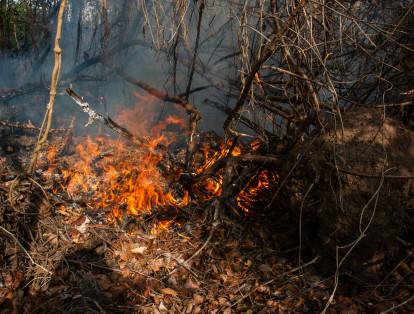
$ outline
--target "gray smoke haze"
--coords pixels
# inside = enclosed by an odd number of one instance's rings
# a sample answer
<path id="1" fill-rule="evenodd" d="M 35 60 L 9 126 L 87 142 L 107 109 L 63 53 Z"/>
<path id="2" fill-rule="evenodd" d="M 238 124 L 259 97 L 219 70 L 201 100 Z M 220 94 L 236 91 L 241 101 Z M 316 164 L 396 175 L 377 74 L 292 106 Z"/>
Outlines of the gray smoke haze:
<path id="1" fill-rule="evenodd" d="M 107 20 L 99 0 L 70 1 L 65 16 L 62 39 L 62 66 L 60 86 L 54 122 L 66 125 L 73 115 L 77 113 L 78 131 L 92 131 L 83 127 L 87 119 L 62 91 L 71 85 L 99 112 L 113 116 L 122 108 L 131 108 L 137 104 L 136 92 L 143 96 L 145 92 L 125 81 L 103 62 L 120 69 L 136 80 L 140 80 L 172 95 L 179 95 L 186 92 L 196 42 L 198 18 L 198 1 L 107 0 Z M 410 67 L 408 59 L 410 49 L 410 14 L 407 10 L 411 1 L 347 1 L 308 5 L 308 23 L 297 24 L 298 30 L 291 30 L 291 49 L 297 61 L 314 81 L 317 94 L 323 103 L 343 107 L 362 103 L 379 104 L 402 101 L 401 92 L 409 90 L 411 85 L 406 69 Z M 202 113 L 201 130 L 213 130 L 221 134 L 226 109 L 231 108 L 238 96 L 243 79 L 270 39 L 275 37 L 272 27 L 261 24 L 261 10 L 257 11 L 258 4 L 269 5 L 270 1 L 235 1 L 211 0 L 205 2 L 192 88 L 209 87 L 190 95 L 189 99 Z M 52 16 L 50 28 L 52 35 L 49 43 L 43 43 L 35 53 L 13 55 L 3 54 L 0 60 L 0 115 L 11 120 L 31 120 L 37 124 L 42 119 L 48 99 L 48 91 L 53 61 L 53 43 L 56 17 Z M 279 96 L 281 107 L 306 103 L 307 88 L 298 92 L 297 77 L 287 74 L 291 69 L 280 48 L 259 72 L 261 76 L 272 83 L 266 85 L 267 90 L 254 89 L 241 114 L 266 130 L 271 130 L 275 123 L 279 125 L 280 115 L 272 120 L 272 114 L 255 106 L 255 97 L 262 97 L 261 101 L 267 101 L 266 96 Z M 160 102 L 154 105 L 144 101 L 140 105 L 144 109 L 154 106 L 154 123 L 174 111 L 182 112 L 173 105 Z M 294 1 L 277 0 L 280 20 L 287 20 Z M 323 6 L 329 14 L 325 16 L 324 10 L 315 10 Z M 328 24 L 319 23 L 326 17 Z"/>
<path id="2" fill-rule="evenodd" d="M 130 108 L 136 105 L 137 101 L 135 94 L 145 95 L 145 92 L 125 81 L 100 61 L 104 60 L 121 69 L 135 79 L 140 80 L 170 94 L 185 93 L 194 50 L 198 18 L 197 7 L 190 1 L 181 20 L 175 20 L 174 2 L 162 6 L 172 12 L 156 12 L 161 7 L 153 7 L 144 1 L 108 1 L 108 10 L 109 38 L 105 39 L 105 28 L 100 1 L 88 1 L 69 1 L 65 14 L 61 40 L 62 56 L 62 64 L 59 93 L 56 100 L 54 122 L 66 126 L 73 115 L 77 115 L 78 131 L 82 131 L 87 118 L 63 91 L 71 85 L 99 112 L 113 116 L 122 108 Z M 203 17 L 200 35 L 200 42 L 192 88 L 207 87 L 190 96 L 190 101 L 196 105 L 202 113 L 201 129 L 210 129 L 220 133 L 225 115 L 211 106 L 212 101 L 226 105 L 230 88 L 228 81 L 234 81 L 236 74 L 233 57 L 220 61 L 224 57 L 233 53 L 235 44 L 232 19 L 229 22 L 229 13 L 222 5 L 206 6 Z M 2 108 L 0 114 L 5 118 L 17 121 L 30 120 L 38 125 L 41 120 L 48 100 L 48 91 L 53 61 L 53 43 L 57 16 L 53 16 L 50 27 L 53 34 L 49 43 L 44 43 L 37 53 L 30 53 L 14 55 L 5 53 L 1 56 L 0 63 L 1 72 L 0 81 Z M 159 112 L 154 112 L 154 117 L 158 120 L 173 112 L 181 112 L 175 106 L 158 101 L 156 107 Z M 174 91 L 172 78 L 173 58 L 170 48 L 179 34 L 180 40 L 177 50 L 176 90 Z M 154 105 L 143 103 L 139 106 Z M 163 26 L 156 29 L 157 23 Z M 9 107 L 18 108 L 12 111 Z M 93 127 L 85 131 L 92 131 Z"/>

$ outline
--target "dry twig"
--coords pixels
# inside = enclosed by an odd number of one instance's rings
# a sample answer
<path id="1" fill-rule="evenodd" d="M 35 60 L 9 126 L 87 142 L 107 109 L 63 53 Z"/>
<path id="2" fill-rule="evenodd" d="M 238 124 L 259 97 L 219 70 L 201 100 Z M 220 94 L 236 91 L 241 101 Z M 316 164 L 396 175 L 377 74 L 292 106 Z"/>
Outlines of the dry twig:
<path id="1" fill-rule="evenodd" d="M 0 230 L 7 234 L 10 237 L 17 243 L 27 256 L 32 264 L 40 268 L 49 274 L 51 274 L 51 272 L 41 265 L 35 262 L 31 255 L 28 252 L 15 235 L 6 229 L 4 227 L 0 226 Z"/>

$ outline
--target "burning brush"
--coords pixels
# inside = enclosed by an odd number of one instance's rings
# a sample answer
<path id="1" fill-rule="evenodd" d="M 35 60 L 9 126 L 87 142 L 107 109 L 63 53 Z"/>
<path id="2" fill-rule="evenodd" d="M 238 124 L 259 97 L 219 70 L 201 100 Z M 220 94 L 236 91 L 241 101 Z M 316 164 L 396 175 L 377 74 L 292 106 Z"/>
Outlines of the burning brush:
<path id="1" fill-rule="evenodd" d="M 122 219 L 126 215 L 136 216 L 145 213 L 151 213 L 154 209 L 169 208 L 179 209 L 188 206 L 191 201 L 203 202 L 222 196 L 223 180 L 225 169 L 221 168 L 216 172 L 199 180 L 193 180 L 190 190 L 179 180 L 186 171 L 184 154 L 180 152 L 174 157 L 168 152 L 168 148 L 176 139 L 176 133 L 167 130 L 173 126 L 181 131 L 185 126 L 183 119 L 175 116 L 170 116 L 156 126 L 144 137 L 138 137 L 115 121 L 96 112 L 79 96 L 73 90 L 67 89 L 68 95 L 90 116 L 89 123 L 101 121 L 128 141 L 115 140 L 108 137 L 84 138 L 74 138 L 76 155 L 63 156 L 64 163 L 54 163 L 53 161 L 57 156 L 57 150 L 54 146 L 49 149 L 47 157 L 49 168 L 45 174 L 60 177 L 59 185 L 54 190 L 59 193 L 65 193 L 71 200 L 85 202 L 89 208 L 105 212 L 110 222 Z M 193 156 L 194 174 L 199 179 L 226 158 L 242 156 L 242 147 L 229 142 L 219 144 L 203 142 Z M 270 189 L 269 181 L 278 179 L 264 170 L 255 178 L 246 183 L 236 198 L 238 207 L 246 213 L 260 196 L 261 191 Z M 120 121 L 132 116 L 131 112 L 123 112 L 118 117 Z M 123 121 L 127 126 L 131 124 L 127 121 Z M 139 134 L 144 134 L 145 130 L 141 130 Z"/>

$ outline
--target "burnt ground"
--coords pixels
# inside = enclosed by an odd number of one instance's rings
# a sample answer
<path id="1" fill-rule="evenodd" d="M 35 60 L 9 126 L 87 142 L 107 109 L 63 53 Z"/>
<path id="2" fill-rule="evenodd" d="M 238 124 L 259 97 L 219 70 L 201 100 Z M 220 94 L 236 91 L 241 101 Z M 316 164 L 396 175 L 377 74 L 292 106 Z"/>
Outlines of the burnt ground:
<path id="1" fill-rule="evenodd" d="M 38 184 L 22 176 L 18 186 L 14 186 L 15 178 L 22 175 L 36 140 L 32 134 L 12 133 L 7 128 L 2 134 L 0 161 L 0 264 L 0 313 L 261 313 L 315 313 L 323 311 L 335 287 L 335 275 L 326 263 L 327 259 L 322 249 L 310 246 L 318 236 L 316 219 L 306 219 L 303 226 L 309 235 L 303 238 L 303 247 L 299 247 L 299 233 L 297 216 L 281 202 L 272 213 L 258 210 L 249 214 L 236 214 L 232 211 L 222 213 L 219 224 L 210 241 L 199 254 L 188 260 L 205 243 L 213 228 L 214 200 L 192 203 L 184 208 L 155 208 L 152 212 L 136 216 L 126 216 L 109 224 L 103 212 L 94 209 L 92 204 L 85 199 L 70 200 L 63 190 L 56 190 L 56 177 L 42 175 L 48 162 L 44 153 L 41 160 L 42 168 L 34 175 Z M 394 254 L 390 267 L 374 281 L 352 275 L 348 269 L 338 274 L 339 284 L 327 313 L 380 313 L 397 306 L 395 313 L 412 312 L 412 291 L 414 282 L 412 244 L 402 235 L 399 254 Z M 62 139 L 56 136 L 50 145 Z M 303 251 L 299 265 L 299 248 Z"/>

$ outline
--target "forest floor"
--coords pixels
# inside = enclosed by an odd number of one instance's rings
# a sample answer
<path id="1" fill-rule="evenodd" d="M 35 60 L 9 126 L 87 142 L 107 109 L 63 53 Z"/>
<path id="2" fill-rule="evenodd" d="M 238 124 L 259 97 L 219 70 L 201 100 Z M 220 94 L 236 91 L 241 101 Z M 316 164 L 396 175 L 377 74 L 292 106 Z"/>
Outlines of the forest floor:
<path id="1" fill-rule="evenodd" d="M 257 313 L 315 313 L 323 311 L 335 287 L 334 276 L 324 277 L 318 255 L 303 254 L 300 266 L 298 260 L 297 228 L 285 217 L 271 218 L 260 215 L 236 216 L 230 213 L 223 213 L 213 234 L 215 201 L 196 202 L 181 209 L 170 208 L 109 220 L 105 214 L 93 208 L 93 201 L 75 197 L 65 189 L 56 190 L 56 182 L 60 182 L 56 175 L 44 175 L 51 163 L 45 153 L 41 158 L 41 166 L 36 175 L 42 187 L 23 177 L 17 188 L 14 181 L 28 161 L 35 143 L 35 136 L 7 133 L 3 134 L 0 161 L 0 313 Z M 407 248 L 408 256 L 387 276 L 387 280 L 374 285 L 345 277 L 341 279 L 327 313 L 377 313 L 384 312 L 406 300 L 412 299 L 412 285 L 414 281 L 412 248 Z M 210 235 L 212 239 L 199 254 L 194 255 Z M 412 304 L 407 306 L 395 312 L 413 311 Z M 64 157 L 57 157 L 57 164 L 65 164 Z M 62 138 L 55 136 L 53 142 L 61 142 Z"/>

